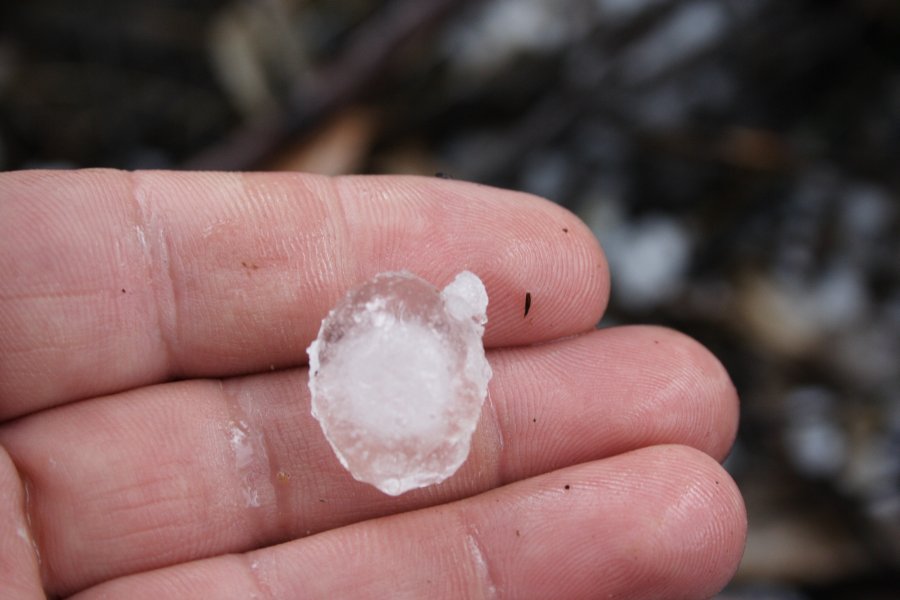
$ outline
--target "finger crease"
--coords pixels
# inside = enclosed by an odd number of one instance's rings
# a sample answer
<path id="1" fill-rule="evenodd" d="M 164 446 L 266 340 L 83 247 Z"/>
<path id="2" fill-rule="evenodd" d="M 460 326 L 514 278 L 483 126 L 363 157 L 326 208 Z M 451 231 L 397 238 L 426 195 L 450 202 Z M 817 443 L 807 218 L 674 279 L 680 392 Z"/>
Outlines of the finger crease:
<path id="1" fill-rule="evenodd" d="M 476 596 L 485 599 L 492 599 L 497 597 L 497 591 L 491 569 L 485 553 L 479 539 L 479 534 L 476 528 L 471 526 L 466 529 L 465 543 L 473 578 L 477 585 L 477 589 L 480 593 Z"/>
<path id="2" fill-rule="evenodd" d="M 170 242 L 165 226 L 151 209 L 143 192 L 137 173 L 130 172 L 131 196 L 136 209 L 134 226 L 145 262 L 150 290 L 154 308 L 159 345 L 166 371 L 169 375 L 173 375 L 177 363 L 175 351 L 178 326 L 178 306 L 174 276 L 171 263 Z"/>
<path id="3" fill-rule="evenodd" d="M 347 243 L 352 240 L 346 199 L 338 178 L 332 176 L 329 180 L 334 209 L 332 213 L 336 218 L 334 227 L 339 238 L 336 248 L 340 248 L 340 244 Z M 338 272 L 346 281 L 357 281 L 360 276 L 358 262 L 355 258 L 355 253 L 346 248 L 344 252 L 338 251 L 335 256 L 341 261 Z"/>
<path id="4" fill-rule="evenodd" d="M 489 385 L 486 401 L 488 408 L 487 414 L 490 416 L 493 431 L 495 432 L 494 461 L 494 480 L 500 485 L 507 483 L 507 469 L 506 464 L 508 460 L 508 455 L 505 441 L 506 437 L 503 426 L 491 393 Z"/>
<path id="5" fill-rule="evenodd" d="M 48 573 L 43 572 L 44 565 L 38 536 L 34 524 L 35 486 L 21 464 L 9 454 L 9 460 L 15 470 L 21 484 L 21 507 L 22 521 L 17 531 L 17 535 L 30 546 L 35 565 L 46 581 L 49 577 Z"/>
<path id="6" fill-rule="evenodd" d="M 247 553 L 249 554 L 235 555 L 241 563 L 250 581 L 253 588 L 250 597 L 256 600 L 275 600 L 276 597 L 272 590 L 261 575 L 260 570 L 260 563 L 253 553 Z"/>

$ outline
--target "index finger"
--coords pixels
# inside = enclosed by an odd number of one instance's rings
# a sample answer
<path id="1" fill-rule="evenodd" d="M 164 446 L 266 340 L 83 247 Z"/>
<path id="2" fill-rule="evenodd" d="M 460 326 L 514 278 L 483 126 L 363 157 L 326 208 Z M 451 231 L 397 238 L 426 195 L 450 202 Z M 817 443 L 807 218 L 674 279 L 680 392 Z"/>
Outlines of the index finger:
<path id="1" fill-rule="evenodd" d="M 305 363 L 307 347 L 328 310 L 347 289 L 381 271 L 408 269 L 441 286 L 465 268 L 482 277 L 490 298 L 486 344 L 496 346 L 526 344 L 582 332 L 594 326 L 607 302 L 608 273 L 601 249 L 589 231 L 571 212 L 528 195 L 461 182 L 411 177 L 356 177 L 335 179 L 294 173 L 265 174 L 81 171 L 0 173 L 0 418 L 13 417 L 69 401 L 179 377 L 224 376 Z M 524 309 L 526 294 L 532 299 L 527 316 Z"/>

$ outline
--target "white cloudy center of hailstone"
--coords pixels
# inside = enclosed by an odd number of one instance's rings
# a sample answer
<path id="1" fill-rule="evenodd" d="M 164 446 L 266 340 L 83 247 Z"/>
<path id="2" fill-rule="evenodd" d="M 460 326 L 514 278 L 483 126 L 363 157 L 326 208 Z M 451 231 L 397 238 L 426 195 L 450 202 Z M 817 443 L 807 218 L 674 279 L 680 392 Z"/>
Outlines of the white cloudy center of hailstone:
<path id="1" fill-rule="evenodd" d="M 349 292 L 324 319 L 316 340 L 309 346 L 312 412 L 341 463 L 358 480 L 368 482 L 390 496 L 438 483 L 455 473 L 467 456 L 492 374 L 482 344 L 488 298 L 480 278 L 466 270 L 442 291 L 409 272 L 383 273 Z"/>

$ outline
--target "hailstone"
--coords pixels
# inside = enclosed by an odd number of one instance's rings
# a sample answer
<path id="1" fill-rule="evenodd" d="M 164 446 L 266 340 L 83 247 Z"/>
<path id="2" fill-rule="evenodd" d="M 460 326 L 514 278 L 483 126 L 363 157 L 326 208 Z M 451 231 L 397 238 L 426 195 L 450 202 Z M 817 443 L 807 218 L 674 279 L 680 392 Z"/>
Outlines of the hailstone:
<path id="1" fill-rule="evenodd" d="M 308 349 L 312 412 L 340 462 L 355 479 L 371 484 L 386 494 L 395 495 L 441 482 L 454 474 L 466 459 L 492 374 L 482 343 L 488 299 L 484 285 L 475 274 L 463 270 L 443 291 L 410 272 L 384 272 L 347 293 L 323 321 L 317 338 Z"/>

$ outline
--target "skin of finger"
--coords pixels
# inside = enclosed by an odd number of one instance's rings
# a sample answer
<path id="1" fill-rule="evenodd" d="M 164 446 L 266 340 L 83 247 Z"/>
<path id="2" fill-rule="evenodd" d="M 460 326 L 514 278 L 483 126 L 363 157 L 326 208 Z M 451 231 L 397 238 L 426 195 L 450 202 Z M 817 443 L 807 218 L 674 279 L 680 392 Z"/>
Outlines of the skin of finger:
<path id="1" fill-rule="evenodd" d="M 508 346 L 552 339 L 589 330 L 601 316 L 608 296 L 608 272 L 601 249 L 586 226 L 565 209 L 532 196 L 461 182 L 415 177 L 356 177 L 335 179 L 294 173 L 266 174 L 83 171 L 0 173 L 0 332 L 0 418 L 15 417 L 64 402 L 127 389 L 175 377 L 226 376 L 306 363 L 306 350 L 327 311 L 347 289 L 381 271 L 408 269 L 443 287 L 461 270 L 470 269 L 484 279 L 490 298 L 486 344 Z M 523 309 L 526 292 L 534 299 L 527 318 Z"/>
<path id="2" fill-rule="evenodd" d="M 490 358 L 495 374 L 469 459 L 456 475 L 443 484 L 392 498 L 350 478 L 335 458 L 310 412 L 305 371 L 297 370 L 237 379 L 222 384 L 212 381 L 180 382 L 59 408 L 0 429 L 0 443 L 5 443 L 33 488 L 32 517 L 44 557 L 47 589 L 66 593 L 129 572 L 222 553 L 242 551 L 369 518 L 471 496 L 507 482 L 650 445 L 666 443 L 689 444 L 718 458 L 724 457 L 736 431 L 737 398 L 723 367 L 701 345 L 673 331 L 652 327 L 625 327 L 599 331 L 551 344 L 492 352 Z"/>
<path id="3" fill-rule="evenodd" d="M 44 598 L 35 546 L 25 512 L 25 490 L 13 463 L 4 449 L 0 446 L 0 600 L 24 600 Z"/>
<path id="4" fill-rule="evenodd" d="M 160 597 L 275 598 L 460 598 L 571 599 L 610 597 L 657 600 L 711 597 L 729 582 L 740 560 L 746 534 L 746 514 L 739 491 L 725 471 L 705 454 L 682 446 L 657 446 L 535 477 L 463 501 L 366 522 L 244 555 L 214 558 L 116 580 L 76 596 L 82 600 L 106 597 L 152 598 Z"/>

